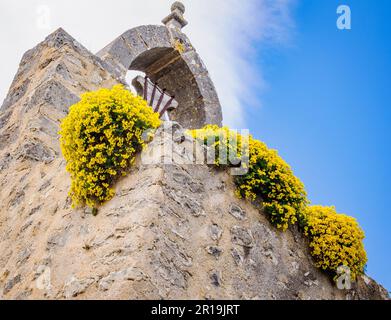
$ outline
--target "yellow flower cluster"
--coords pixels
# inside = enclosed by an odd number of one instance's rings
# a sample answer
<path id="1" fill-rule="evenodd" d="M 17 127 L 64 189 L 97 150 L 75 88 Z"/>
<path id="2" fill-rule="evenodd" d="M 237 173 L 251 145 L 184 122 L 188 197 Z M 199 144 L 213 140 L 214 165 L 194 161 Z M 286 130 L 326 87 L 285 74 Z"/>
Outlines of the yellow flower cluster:
<path id="1" fill-rule="evenodd" d="M 190 135 L 207 146 L 215 149 L 215 165 L 220 166 L 225 164 L 230 165 L 228 153 L 234 154 L 237 158 L 248 159 L 248 173 L 242 176 L 235 176 L 235 181 L 237 188 L 237 194 L 241 197 L 253 201 L 259 198 L 262 200 L 265 213 L 269 215 L 273 224 L 279 229 L 286 230 L 290 224 L 294 224 L 299 220 L 303 231 L 310 241 L 311 252 L 318 267 L 336 277 L 338 267 L 345 266 L 349 268 L 352 279 L 363 273 L 367 258 L 363 244 L 364 234 L 354 218 L 337 213 L 334 207 L 310 206 L 302 182 L 295 176 L 287 163 L 278 155 L 277 151 L 269 149 L 264 143 L 249 136 L 247 152 L 241 149 L 245 142 L 244 137 L 226 127 L 221 128 L 214 125 L 209 125 L 201 129 L 188 131 Z M 220 154 L 222 150 L 228 154 Z"/>
<path id="2" fill-rule="evenodd" d="M 364 233 L 354 218 L 337 213 L 334 207 L 310 206 L 304 212 L 304 230 L 306 235 L 310 240 L 311 253 L 315 260 L 318 267 L 336 276 L 338 267 L 345 266 L 349 268 L 353 281 L 359 275 L 363 274 L 367 259 L 366 253 L 363 245 Z"/>
<path id="3" fill-rule="evenodd" d="M 228 154 L 232 153 L 236 154 L 237 158 L 248 157 L 248 173 L 242 176 L 236 176 L 235 181 L 237 188 L 237 196 L 245 198 L 253 201 L 259 198 L 262 200 L 265 212 L 270 216 L 272 223 L 276 225 L 279 229 L 286 230 L 290 224 L 295 224 L 299 215 L 307 203 L 306 193 L 303 185 L 299 179 L 295 177 L 289 165 L 278 155 L 277 151 L 268 148 L 264 143 L 249 136 L 248 149 L 244 155 L 241 147 L 243 138 L 242 136 L 226 127 L 220 128 L 218 126 L 208 125 L 202 129 L 189 131 L 192 136 L 206 145 L 215 148 L 215 165 L 221 165 L 221 159 L 226 159 L 229 155 L 222 155 L 218 153 L 222 144 L 224 147 L 220 150 L 227 150 Z"/>
<path id="4" fill-rule="evenodd" d="M 247 199 L 253 200 L 259 197 L 262 199 L 265 213 L 269 215 L 273 224 L 275 224 L 279 229 L 286 230 L 290 224 L 295 224 L 299 215 L 307 203 L 307 198 L 303 183 L 294 175 L 290 167 L 278 154 L 276 150 L 270 149 L 263 142 L 254 139 L 250 136 L 249 147 L 249 171 L 246 175 L 237 177 L 236 182 L 238 189 L 238 194 Z"/>
<path id="5" fill-rule="evenodd" d="M 86 205 L 93 207 L 111 199 L 115 193 L 112 187 L 116 179 L 125 174 L 130 165 L 134 162 L 135 154 L 143 149 L 144 143 L 143 134 L 147 129 L 160 127 L 159 115 L 152 110 L 142 98 L 134 95 L 121 85 L 117 85 L 111 89 L 102 89 L 98 91 L 83 94 L 80 102 L 70 107 L 69 114 L 62 120 L 60 134 L 61 147 L 63 155 L 67 162 L 66 168 L 72 179 L 70 194 L 74 205 Z"/>

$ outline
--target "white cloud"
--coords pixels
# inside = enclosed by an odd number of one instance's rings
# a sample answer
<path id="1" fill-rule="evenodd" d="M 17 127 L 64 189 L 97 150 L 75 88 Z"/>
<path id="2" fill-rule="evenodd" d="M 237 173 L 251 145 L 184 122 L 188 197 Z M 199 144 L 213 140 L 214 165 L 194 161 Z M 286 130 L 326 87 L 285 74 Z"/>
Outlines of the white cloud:
<path id="1" fill-rule="evenodd" d="M 293 0 L 183 0 L 187 9 L 185 16 L 190 23 L 184 30 L 197 49 L 207 66 L 216 85 L 223 108 L 225 123 L 234 127 L 245 127 L 245 113 L 241 105 L 254 104 L 252 100 L 254 90 L 262 89 L 264 81 L 258 65 L 255 69 L 249 62 L 254 52 L 253 44 L 257 43 L 258 50 L 264 41 L 285 42 L 291 26 L 290 12 Z M 2 55 L 0 62 L 0 101 L 4 98 L 24 52 L 33 47 L 52 31 L 61 26 L 81 43 L 93 52 L 98 51 L 126 30 L 141 24 L 160 24 L 161 19 L 169 13 L 172 0 L 94 0 L 49 0 L 2 0 L 0 4 L 0 48 Z M 246 83 L 253 83 L 250 87 Z"/>

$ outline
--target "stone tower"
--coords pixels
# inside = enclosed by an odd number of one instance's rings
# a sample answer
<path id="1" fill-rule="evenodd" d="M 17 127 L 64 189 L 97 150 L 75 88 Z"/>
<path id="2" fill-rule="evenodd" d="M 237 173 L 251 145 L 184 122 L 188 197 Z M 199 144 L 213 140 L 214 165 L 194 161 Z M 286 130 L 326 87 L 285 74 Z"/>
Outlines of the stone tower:
<path id="1" fill-rule="evenodd" d="M 175 131 L 172 136 L 160 128 L 148 148 L 157 159 L 161 158 L 161 150 L 171 150 L 176 160 L 173 164 L 145 164 L 138 158 L 129 174 L 116 185 L 116 197 L 99 208 L 97 217 L 83 208 L 73 209 L 68 194 L 71 182 L 65 168 L 66 164 L 61 154 L 58 133 L 60 120 L 66 116 L 69 106 L 77 102 L 82 92 L 113 87 L 126 72 L 126 66 L 145 71 L 176 94 L 181 107 L 187 108 L 185 93 L 195 100 L 198 114 L 187 121 L 182 111 L 175 116 L 193 126 L 204 124 L 197 115 L 202 113 L 209 122 L 213 110 L 217 111 L 215 119 L 221 119 L 217 97 L 206 72 L 199 74 L 202 65 L 198 56 L 181 33 L 180 28 L 186 24 L 183 7 L 176 3 L 171 15 L 164 20 L 168 26 L 143 26 L 127 32 L 101 54 L 105 61 L 90 52 L 62 29 L 58 29 L 34 48 L 25 53 L 0 112 L 0 299 L 237 299 L 388 299 L 388 292 L 368 276 L 362 276 L 351 290 L 338 290 L 328 276 L 315 267 L 308 250 L 307 240 L 296 230 L 278 233 L 259 210 L 245 200 L 236 198 L 233 178 L 227 172 L 202 164 L 187 164 L 189 159 L 201 159 L 203 148 L 194 148 L 195 141 L 183 135 L 182 129 L 174 122 L 165 122 Z M 180 53 L 173 49 L 174 39 L 184 39 L 185 52 Z M 120 52 L 127 63 L 118 61 Z M 175 84 L 174 74 L 183 81 Z"/>
<path id="2" fill-rule="evenodd" d="M 171 13 L 163 20 L 164 26 L 158 25 L 149 25 L 141 26 L 128 30 L 96 54 L 100 58 L 114 69 L 117 77 L 124 79 L 128 70 L 136 70 L 144 72 L 152 81 L 156 82 L 178 101 L 179 105 L 177 109 L 170 114 L 171 118 L 187 128 L 199 128 L 206 124 L 222 124 L 222 114 L 219 99 L 213 83 L 203 62 L 186 35 L 182 32 L 182 28 L 186 26 L 187 22 L 184 17 L 185 7 L 181 2 L 175 2 L 171 8 Z"/>

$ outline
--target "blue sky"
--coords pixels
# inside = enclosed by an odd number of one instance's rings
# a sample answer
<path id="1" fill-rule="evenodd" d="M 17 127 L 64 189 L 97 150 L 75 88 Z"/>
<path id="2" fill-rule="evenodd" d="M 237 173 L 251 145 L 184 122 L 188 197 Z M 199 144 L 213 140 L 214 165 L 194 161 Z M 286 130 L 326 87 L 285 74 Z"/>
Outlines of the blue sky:
<path id="1" fill-rule="evenodd" d="M 390 84 L 391 68 L 391 1 L 387 0 L 315 0 L 302 0 L 295 3 L 292 16 L 295 26 L 288 44 L 282 46 L 274 44 L 259 46 L 251 59 L 253 66 L 261 71 L 268 87 L 260 91 L 257 96 L 262 103 L 261 107 L 248 104 L 245 119 L 254 136 L 264 141 L 271 147 L 278 149 L 280 154 L 291 166 L 304 183 L 313 204 L 334 205 L 338 211 L 356 217 L 366 233 L 365 245 L 369 259 L 367 273 L 391 291 L 391 211 L 389 207 L 391 173 L 389 162 L 391 147 L 389 140 L 391 136 L 391 88 Z M 352 13 L 352 30 L 338 30 L 336 26 L 336 8 L 342 4 L 350 5 Z"/>

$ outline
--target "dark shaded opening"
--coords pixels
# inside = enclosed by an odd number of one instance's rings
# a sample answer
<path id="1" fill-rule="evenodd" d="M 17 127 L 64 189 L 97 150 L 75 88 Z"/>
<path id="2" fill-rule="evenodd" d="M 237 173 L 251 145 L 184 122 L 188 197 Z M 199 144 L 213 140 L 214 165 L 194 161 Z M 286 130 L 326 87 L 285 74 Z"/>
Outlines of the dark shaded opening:
<path id="1" fill-rule="evenodd" d="M 154 82 L 158 83 L 159 88 L 166 89 L 168 94 L 175 97 L 179 104 L 178 108 L 170 113 L 170 119 L 177 121 L 183 126 L 190 129 L 198 127 L 199 123 L 205 121 L 205 106 L 198 85 L 192 72 L 178 51 L 172 48 L 154 48 L 141 53 L 138 57 L 134 59 L 130 66 L 129 70 L 134 70 L 143 72 Z"/>

